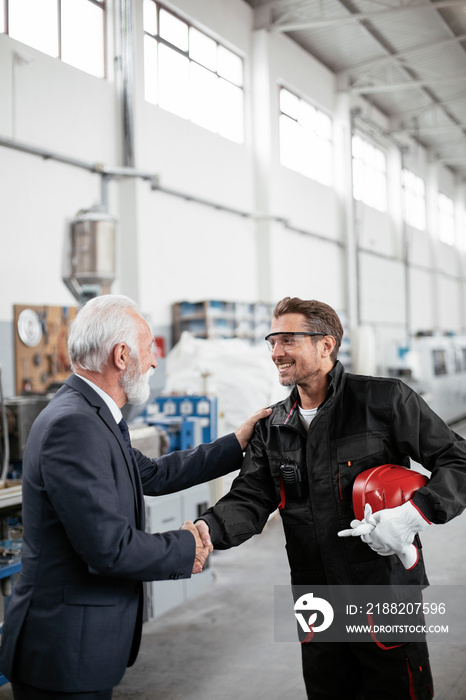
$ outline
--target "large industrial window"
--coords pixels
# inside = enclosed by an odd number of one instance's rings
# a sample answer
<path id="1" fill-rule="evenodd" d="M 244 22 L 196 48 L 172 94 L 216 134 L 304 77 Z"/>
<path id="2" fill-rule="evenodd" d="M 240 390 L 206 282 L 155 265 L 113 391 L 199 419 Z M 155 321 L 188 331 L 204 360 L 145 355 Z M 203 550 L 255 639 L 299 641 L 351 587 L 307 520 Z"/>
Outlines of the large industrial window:
<path id="1" fill-rule="evenodd" d="M 452 246 L 454 245 L 456 240 L 455 231 L 454 203 L 452 199 L 443 193 L 438 193 L 438 216 L 439 238 L 442 242 Z"/>
<path id="2" fill-rule="evenodd" d="M 357 200 L 380 211 L 386 211 L 387 207 L 387 189 L 386 158 L 384 152 L 365 139 L 356 134 L 352 139 L 353 196 Z"/>
<path id="3" fill-rule="evenodd" d="M 421 231 L 426 229 L 426 208 L 425 185 L 424 180 L 408 169 L 403 169 L 402 174 L 403 200 L 403 205 L 404 209 L 403 213 L 405 222 L 409 225 Z"/>
<path id="4" fill-rule="evenodd" d="M 244 141 L 244 98 L 243 63 L 242 58 L 196 28 L 152 0 L 144 0 L 144 50 L 145 94 L 146 100 L 239 144 Z"/>
<path id="5" fill-rule="evenodd" d="M 332 124 L 329 116 L 285 88 L 280 88 L 280 158 L 281 164 L 312 179 L 329 186 L 333 184 L 333 157 Z"/>
<path id="6" fill-rule="evenodd" d="M 39 0 L 8 0 L 6 6 L 7 12 L 3 14 L 3 32 L 7 32 L 11 37 L 51 56 L 59 58 L 64 62 L 97 77 L 105 78 L 105 0 Z"/>

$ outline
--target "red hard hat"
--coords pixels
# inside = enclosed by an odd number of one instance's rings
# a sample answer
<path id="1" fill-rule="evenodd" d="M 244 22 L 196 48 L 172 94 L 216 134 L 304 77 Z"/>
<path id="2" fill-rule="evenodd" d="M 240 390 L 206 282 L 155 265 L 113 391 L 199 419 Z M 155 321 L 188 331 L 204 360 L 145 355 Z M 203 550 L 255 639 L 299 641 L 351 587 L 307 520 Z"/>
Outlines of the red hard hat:
<path id="1" fill-rule="evenodd" d="M 386 464 L 363 471 L 356 477 L 353 487 L 353 505 L 355 516 L 358 520 L 364 519 L 364 508 L 366 503 L 370 504 L 373 513 L 386 508 L 391 508 L 401 505 L 410 500 L 416 491 L 428 482 L 428 478 L 418 472 L 398 465 Z"/>

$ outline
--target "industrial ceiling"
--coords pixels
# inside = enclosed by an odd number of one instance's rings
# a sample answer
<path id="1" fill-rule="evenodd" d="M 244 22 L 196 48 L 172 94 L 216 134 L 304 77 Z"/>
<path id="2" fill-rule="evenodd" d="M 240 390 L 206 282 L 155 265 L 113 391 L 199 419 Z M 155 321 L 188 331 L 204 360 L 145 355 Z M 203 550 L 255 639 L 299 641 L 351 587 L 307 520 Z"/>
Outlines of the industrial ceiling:
<path id="1" fill-rule="evenodd" d="M 442 163 L 466 181 L 466 0 L 380 0 L 246 0 L 255 10 L 255 27 L 285 34 L 336 74 L 339 88 L 355 95 L 362 95 L 391 119 L 388 133 L 396 139 L 402 133 L 408 134 L 428 150 L 430 160 Z"/>

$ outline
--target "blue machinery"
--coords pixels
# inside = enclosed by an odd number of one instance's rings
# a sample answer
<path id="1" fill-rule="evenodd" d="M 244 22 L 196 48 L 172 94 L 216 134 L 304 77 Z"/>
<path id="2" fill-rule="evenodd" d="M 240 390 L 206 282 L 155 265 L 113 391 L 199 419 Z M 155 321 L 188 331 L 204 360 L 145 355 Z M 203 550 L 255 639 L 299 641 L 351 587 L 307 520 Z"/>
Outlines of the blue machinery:
<path id="1" fill-rule="evenodd" d="M 203 443 L 208 443 L 217 438 L 217 398 L 204 396 L 183 396 L 156 397 L 151 404 L 146 406 L 141 416 L 145 423 L 162 428 L 168 435 L 170 441 L 168 451 L 189 449 Z"/>

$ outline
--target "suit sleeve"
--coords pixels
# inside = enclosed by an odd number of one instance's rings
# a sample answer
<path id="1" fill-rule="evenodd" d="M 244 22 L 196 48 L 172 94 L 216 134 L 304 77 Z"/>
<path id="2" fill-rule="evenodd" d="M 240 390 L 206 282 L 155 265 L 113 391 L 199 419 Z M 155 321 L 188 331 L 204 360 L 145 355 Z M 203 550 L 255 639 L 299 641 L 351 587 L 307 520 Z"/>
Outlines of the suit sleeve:
<path id="1" fill-rule="evenodd" d="M 155 534 L 140 531 L 130 517 L 133 494 L 128 492 L 129 480 L 120 461 L 117 465 L 111 442 L 96 425 L 94 417 L 81 413 L 61 416 L 45 431 L 39 453 L 40 470 L 43 481 L 42 496 L 45 509 L 55 513 L 65 530 L 72 547 L 85 562 L 92 573 L 138 580 L 159 580 L 190 577 L 195 555 L 195 540 L 190 532 L 178 530 Z M 121 503 L 124 496 L 128 501 Z"/>
<path id="2" fill-rule="evenodd" d="M 150 459 L 137 450 L 134 450 L 136 457 L 145 495 L 157 496 L 176 492 L 222 476 L 241 467 L 243 454 L 237 438 L 233 433 L 216 440 L 211 443 L 201 445 L 191 450 L 173 452 L 156 459 Z"/>
<path id="3" fill-rule="evenodd" d="M 466 506 L 466 441 L 449 428 L 446 424 L 426 403 L 420 396 L 401 382 L 395 393 L 393 429 L 394 438 L 401 449 L 431 473 L 430 481 L 416 493 L 413 499 L 414 503 L 432 523 L 444 523 L 463 512 Z"/>
<path id="4" fill-rule="evenodd" d="M 199 517 L 206 521 L 210 528 L 212 541 L 216 549 L 226 549 L 238 545 L 262 531 L 270 514 L 275 511 L 277 506 L 274 487 L 264 443 L 260 423 L 256 425 L 253 436 L 248 446 L 240 473 L 233 482 L 230 492 Z"/>

